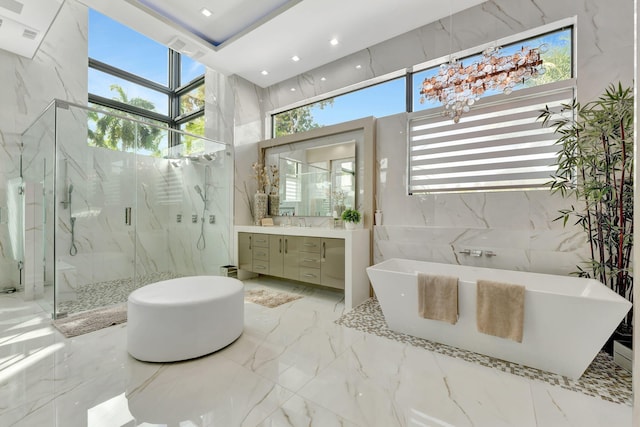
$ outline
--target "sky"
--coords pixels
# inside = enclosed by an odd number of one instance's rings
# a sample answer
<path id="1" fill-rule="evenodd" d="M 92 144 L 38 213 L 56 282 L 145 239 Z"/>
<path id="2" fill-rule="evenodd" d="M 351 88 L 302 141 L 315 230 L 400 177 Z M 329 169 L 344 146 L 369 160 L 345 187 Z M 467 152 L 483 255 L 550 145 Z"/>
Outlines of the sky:
<path id="1" fill-rule="evenodd" d="M 90 8 L 89 13 L 89 57 L 100 61 L 164 85 L 168 85 L 168 48 L 95 11 Z M 139 97 L 149 100 L 155 104 L 157 112 L 167 114 L 168 108 L 168 101 L 166 96 L 157 92 L 114 77 L 96 70 L 89 70 L 89 92 L 98 95 L 111 98 L 117 95 L 108 88 L 113 83 L 120 84 L 130 98 Z M 181 79 L 183 84 L 204 73 L 206 67 L 183 54 L 182 63 Z"/>

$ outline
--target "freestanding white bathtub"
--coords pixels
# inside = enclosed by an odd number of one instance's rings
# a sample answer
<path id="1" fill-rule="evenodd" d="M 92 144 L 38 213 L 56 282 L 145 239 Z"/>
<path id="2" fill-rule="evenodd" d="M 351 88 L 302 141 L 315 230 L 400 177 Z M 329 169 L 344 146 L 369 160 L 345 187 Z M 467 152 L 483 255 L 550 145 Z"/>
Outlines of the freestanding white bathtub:
<path id="1" fill-rule="evenodd" d="M 391 330 L 449 345 L 576 379 L 580 377 L 629 310 L 632 304 L 596 280 L 590 279 L 465 266 L 399 259 L 391 259 L 366 268 L 388 325 Z M 523 339 L 521 343 L 480 333 L 476 326 L 476 282 L 478 278 L 525 285 L 525 311 Z M 418 315 L 417 272 L 439 275 L 458 276 L 459 320 L 455 325 L 423 318 Z"/>

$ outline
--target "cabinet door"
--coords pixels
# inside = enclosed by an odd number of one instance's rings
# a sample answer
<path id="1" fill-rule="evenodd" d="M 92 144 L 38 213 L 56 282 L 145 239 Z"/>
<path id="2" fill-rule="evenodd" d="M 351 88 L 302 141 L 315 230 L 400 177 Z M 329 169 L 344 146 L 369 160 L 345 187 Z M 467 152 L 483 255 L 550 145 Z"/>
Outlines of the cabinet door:
<path id="1" fill-rule="evenodd" d="M 252 237 L 251 233 L 242 233 L 238 233 L 238 258 L 239 268 L 245 270 L 249 271 L 253 271 L 252 266 Z"/>
<path id="2" fill-rule="evenodd" d="M 345 287 L 345 247 L 343 239 L 323 238 L 321 244 L 321 279 L 320 283 L 325 286 L 342 289 Z"/>
<path id="3" fill-rule="evenodd" d="M 284 244 L 284 258 L 283 267 L 284 265 L 283 277 L 294 280 L 299 280 L 299 267 L 298 254 L 300 243 L 300 237 L 296 236 L 283 236 Z"/>
<path id="4" fill-rule="evenodd" d="M 278 235 L 269 235 L 269 274 L 275 276 L 282 277 L 284 270 L 284 236 Z"/>

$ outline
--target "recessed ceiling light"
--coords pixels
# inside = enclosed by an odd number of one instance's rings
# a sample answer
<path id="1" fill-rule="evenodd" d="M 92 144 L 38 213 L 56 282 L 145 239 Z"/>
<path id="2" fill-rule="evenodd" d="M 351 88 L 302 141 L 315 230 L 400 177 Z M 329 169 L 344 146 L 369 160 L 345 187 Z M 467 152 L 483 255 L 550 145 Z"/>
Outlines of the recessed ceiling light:
<path id="1" fill-rule="evenodd" d="M 210 17 L 212 14 L 212 12 L 206 8 L 202 8 L 201 10 L 201 14 L 202 14 L 206 17 Z"/>
<path id="2" fill-rule="evenodd" d="M 293 60 L 291 61 L 297 62 L 301 59 L 296 55 L 294 55 L 291 59 Z"/>
<path id="3" fill-rule="evenodd" d="M 355 69 L 356 67 L 356 69 L 360 69 L 363 67 L 360 65 L 356 65 Z"/>
<path id="4" fill-rule="evenodd" d="M 337 38 L 334 38 L 330 40 L 330 44 L 333 46 L 335 46 L 339 44 L 339 42 Z"/>
<path id="5" fill-rule="evenodd" d="M 321 80 L 322 81 L 326 81 L 327 80 L 326 77 L 321 77 L 320 81 Z"/>
<path id="6" fill-rule="evenodd" d="M 290 91 L 295 92 L 296 90 L 296 88 L 291 88 Z"/>
<path id="7" fill-rule="evenodd" d="M 270 73 L 266 70 L 262 70 L 264 71 L 261 71 L 261 74 L 265 76 L 269 74 Z"/>

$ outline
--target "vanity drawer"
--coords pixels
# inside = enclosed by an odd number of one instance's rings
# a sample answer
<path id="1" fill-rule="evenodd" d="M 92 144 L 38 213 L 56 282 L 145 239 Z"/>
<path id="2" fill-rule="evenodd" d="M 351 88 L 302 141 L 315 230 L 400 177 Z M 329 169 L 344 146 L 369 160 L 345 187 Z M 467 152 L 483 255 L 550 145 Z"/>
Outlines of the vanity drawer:
<path id="1" fill-rule="evenodd" d="M 269 243 L 269 236 L 265 234 L 255 234 L 255 232 L 252 236 L 253 242 L 252 242 L 254 247 L 268 248 L 269 246 L 268 241 Z"/>
<path id="2" fill-rule="evenodd" d="M 301 268 L 320 268 L 321 264 L 320 255 L 319 253 L 307 252 L 299 252 L 299 264 Z"/>
<path id="3" fill-rule="evenodd" d="M 257 260 L 265 261 L 269 261 L 269 250 L 268 248 L 258 247 L 254 247 L 253 250 L 253 258 L 254 262 Z"/>
<path id="4" fill-rule="evenodd" d="M 300 250 L 305 252 L 320 253 L 321 245 L 321 238 L 317 237 L 303 237 L 301 245 Z"/>
<path id="5" fill-rule="evenodd" d="M 269 274 L 268 261 L 256 260 L 254 257 L 253 264 L 253 272 L 261 274 Z"/>
<path id="6" fill-rule="evenodd" d="M 301 266 L 299 274 L 299 280 L 304 282 L 316 284 L 320 284 L 321 279 L 320 270 L 319 268 L 310 268 Z"/>

